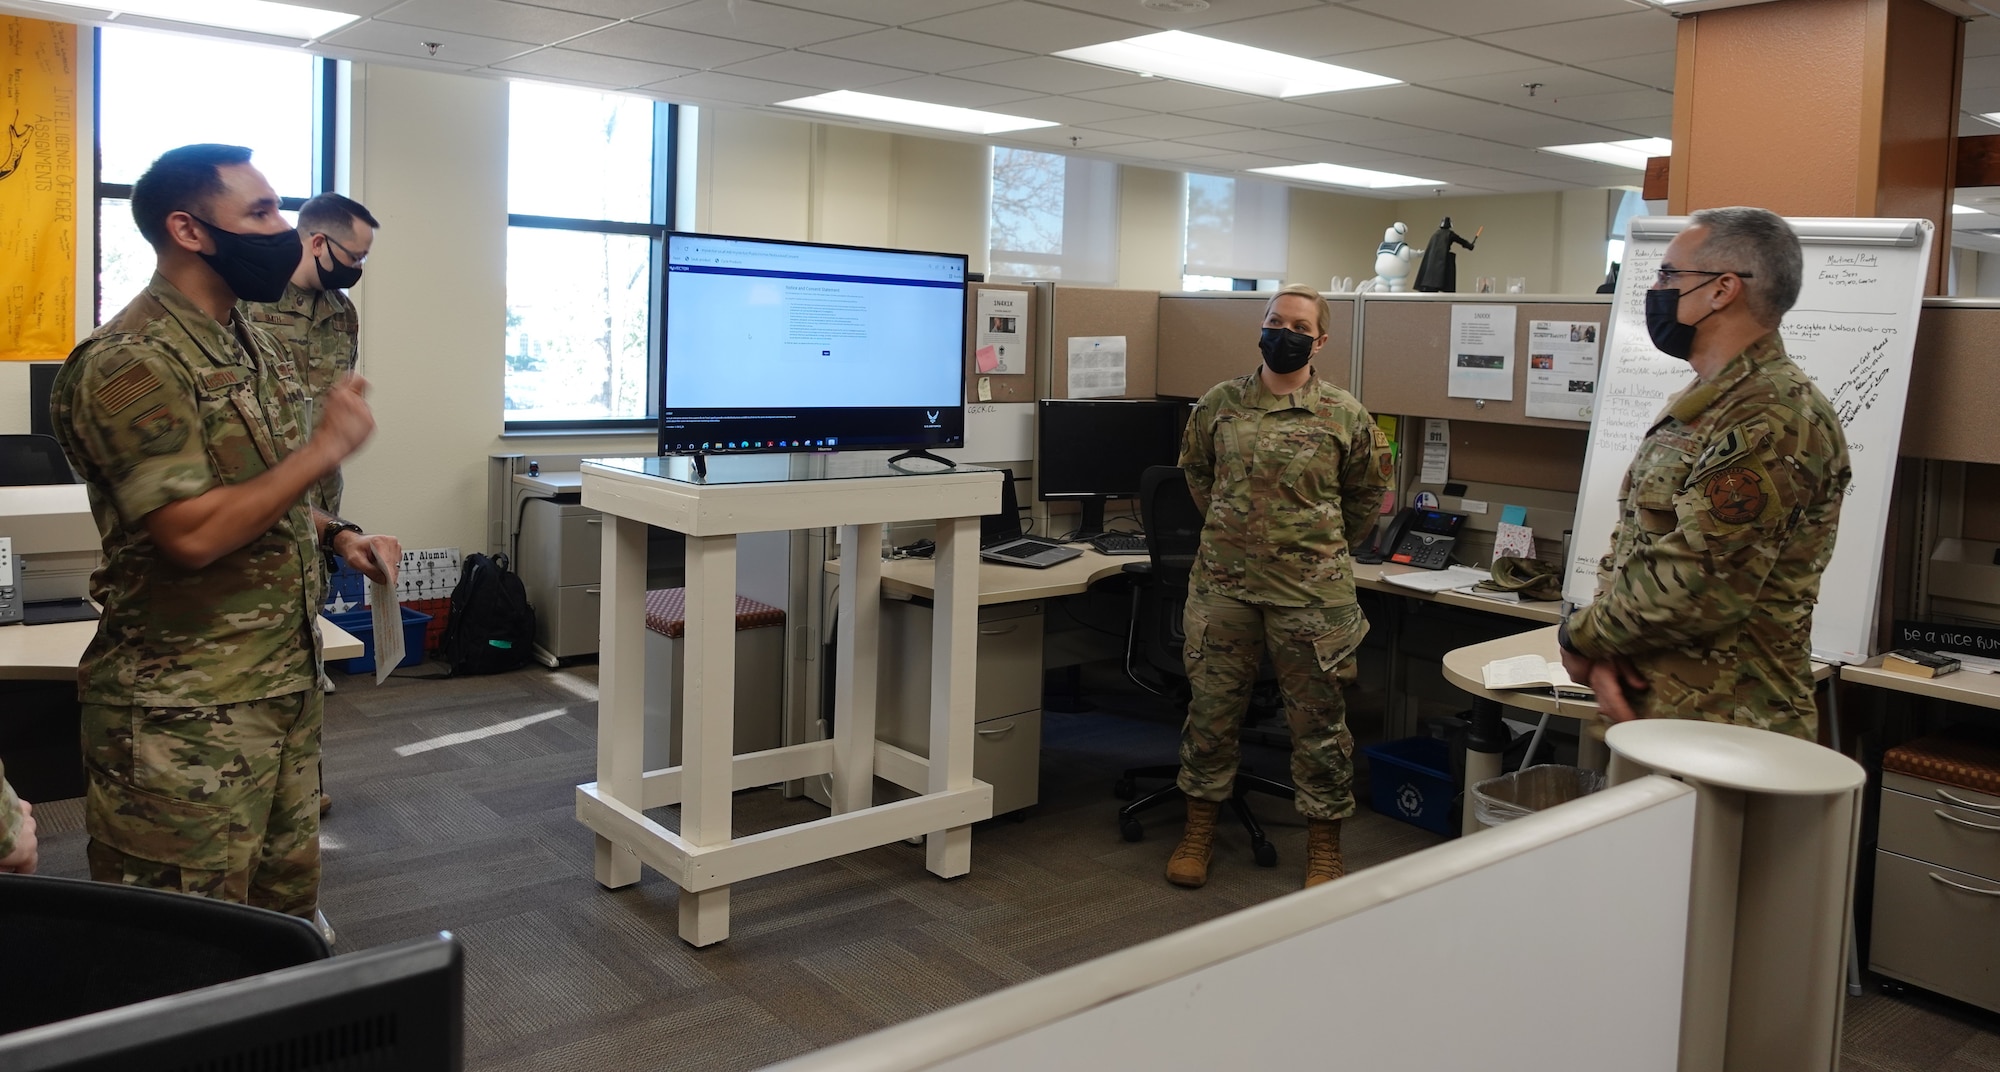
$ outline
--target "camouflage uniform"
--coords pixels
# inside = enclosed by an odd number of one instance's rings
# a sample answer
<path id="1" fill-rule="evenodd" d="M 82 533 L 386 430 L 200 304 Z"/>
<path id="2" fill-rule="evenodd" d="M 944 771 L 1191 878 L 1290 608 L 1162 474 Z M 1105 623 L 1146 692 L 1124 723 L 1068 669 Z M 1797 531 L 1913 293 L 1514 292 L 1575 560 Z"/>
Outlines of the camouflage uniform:
<path id="1" fill-rule="evenodd" d="M 1292 771 L 1298 810 L 1309 819 L 1339 819 L 1353 813 L 1351 740 L 1337 670 L 1369 628 L 1356 601 L 1348 547 L 1373 524 L 1394 466 L 1386 437 L 1354 396 L 1316 379 L 1284 398 L 1271 395 L 1256 372 L 1215 386 L 1198 403 L 1187 426 L 1180 459 L 1193 496 L 1205 519 L 1185 614 L 1185 664 L 1192 693 L 1182 741 L 1179 785 L 1191 798 L 1220 801 L 1230 796 L 1239 760 L 1239 732 L 1262 656 L 1269 651 L 1293 733 Z"/>
<path id="2" fill-rule="evenodd" d="M 59 374 L 51 403 L 55 431 L 86 482 L 106 560 L 91 582 L 104 614 L 79 668 L 92 876 L 100 880 L 182 889 L 309 916 L 316 904 L 318 877 L 319 652 L 313 609 L 323 602 L 324 579 L 312 516 L 303 498 L 263 534 L 200 570 L 186 570 L 168 561 L 146 533 L 144 520 L 153 510 L 222 485 L 244 483 L 274 467 L 305 440 L 303 379 L 270 337 L 237 316 L 234 328 L 217 323 L 157 274 L 143 293 L 75 349 Z"/>
<path id="3" fill-rule="evenodd" d="M 1598 597 L 1571 616 L 1566 626 L 1569 645 L 1588 658 L 1628 657 L 1650 684 L 1633 702 L 1642 716 L 1696 718 L 1763 728 L 1815 741 L 1818 733 L 1810 664 L 1811 617 L 1823 570 L 1831 556 L 1841 499 L 1852 475 L 1838 416 L 1805 373 L 1789 359 L 1775 331 L 1736 356 L 1709 382 L 1696 382 L 1670 401 L 1636 454 L 1619 493 L 1621 517 L 1610 554 L 1600 560 Z"/>
<path id="4" fill-rule="evenodd" d="M 352 300 L 342 291 L 308 289 L 289 282 L 283 295 L 273 303 L 240 302 L 237 308 L 278 340 L 299 369 L 306 386 L 308 404 L 305 421 L 309 429 L 315 418 L 314 408 L 336 382 L 356 368 L 358 351 L 358 314 Z M 331 515 L 338 516 L 344 484 L 342 474 L 336 469 L 315 488 L 310 497 L 311 504 Z"/>

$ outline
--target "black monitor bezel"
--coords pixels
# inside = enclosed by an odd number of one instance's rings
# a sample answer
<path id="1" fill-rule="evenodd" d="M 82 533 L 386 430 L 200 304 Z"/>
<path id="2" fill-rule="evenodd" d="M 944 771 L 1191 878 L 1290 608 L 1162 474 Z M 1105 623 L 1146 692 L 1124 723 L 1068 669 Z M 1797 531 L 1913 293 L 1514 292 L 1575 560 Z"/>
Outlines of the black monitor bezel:
<path id="1" fill-rule="evenodd" d="M 1050 452 L 1045 449 L 1045 414 L 1052 408 L 1074 407 L 1080 410 L 1102 406 L 1150 406 L 1169 411 L 1191 409 L 1190 402 L 1176 399 L 1127 399 L 1105 398 L 1072 399 L 1045 398 L 1038 400 L 1035 441 L 1037 463 L 1036 496 L 1040 502 L 1104 502 L 1137 499 L 1140 494 L 1137 482 L 1129 492 L 1048 492 L 1042 470 Z"/>

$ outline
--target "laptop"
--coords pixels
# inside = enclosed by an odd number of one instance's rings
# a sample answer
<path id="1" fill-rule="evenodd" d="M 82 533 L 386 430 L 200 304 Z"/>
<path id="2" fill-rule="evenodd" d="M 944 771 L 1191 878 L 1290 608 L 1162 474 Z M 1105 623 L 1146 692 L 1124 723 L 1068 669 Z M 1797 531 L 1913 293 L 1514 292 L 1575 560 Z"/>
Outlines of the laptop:
<path id="1" fill-rule="evenodd" d="M 1003 470 L 1000 511 L 981 517 L 981 558 L 988 561 L 1033 568 L 1044 568 L 1081 556 L 1082 550 L 1043 538 L 1024 536 L 1021 529 L 1017 496 L 1011 471 Z"/>

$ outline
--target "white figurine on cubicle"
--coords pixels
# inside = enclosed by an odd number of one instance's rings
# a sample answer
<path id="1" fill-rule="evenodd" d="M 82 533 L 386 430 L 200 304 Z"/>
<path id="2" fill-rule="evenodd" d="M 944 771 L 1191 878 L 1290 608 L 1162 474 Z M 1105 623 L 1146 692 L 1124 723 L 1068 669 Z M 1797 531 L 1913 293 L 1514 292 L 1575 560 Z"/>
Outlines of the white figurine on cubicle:
<path id="1" fill-rule="evenodd" d="M 1403 222 L 1398 221 L 1385 230 L 1383 241 L 1378 247 L 1375 265 L 1377 274 L 1370 289 L 1398 292 L 1406 289 L 1406 281 L 1411 272 L 1412 253 L 1406 241 L 1407 227 Z"/>

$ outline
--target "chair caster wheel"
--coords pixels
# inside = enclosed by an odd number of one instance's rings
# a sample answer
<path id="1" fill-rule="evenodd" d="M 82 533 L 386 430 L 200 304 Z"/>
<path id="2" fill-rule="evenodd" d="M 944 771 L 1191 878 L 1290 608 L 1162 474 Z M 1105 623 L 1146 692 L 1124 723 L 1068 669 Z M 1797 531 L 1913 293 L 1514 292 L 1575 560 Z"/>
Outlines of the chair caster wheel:
<path id="1" fill-rule="evenodd" d="M 1124 841 L 1129 842 L 1137 842 L 1142 840 L 1144 833 L 1143 824 L 1135 817 L 1121 817 L 1119 824 L 1121 834 Z"/>
<path id="2" fill-rule="evenodd" d="M 1125 801 L 1130 801 L 1136 798 L 1137 794 L 1136 782 L 1130 778 L 1120 778 L 1113 785 L 1114 798 Z"/>
<path id="3" fill-rule="evenodd" d="M 1266 840 L 1253 843 L 1253 854 L 1256 865 L 1263 868 L 1271 868 L 1277 865 L 1277 855 L 1274 844 Z"/>

